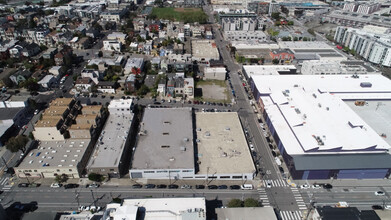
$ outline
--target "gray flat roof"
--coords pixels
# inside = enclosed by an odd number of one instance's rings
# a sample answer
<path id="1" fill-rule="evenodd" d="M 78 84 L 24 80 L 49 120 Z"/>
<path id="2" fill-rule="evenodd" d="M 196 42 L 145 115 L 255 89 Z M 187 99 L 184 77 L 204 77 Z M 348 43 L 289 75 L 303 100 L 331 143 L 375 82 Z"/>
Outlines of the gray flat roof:
<path id="1" fill-rule="evenodd" d="M 0 120 L 3 120 L 14 119 L 15 115 L 17 115 L 19 111 L 20 111 L 25 108 L 0 108 Z"/>
<path id="2" fill-rule="evenodd" d="M 99 168 L 118 167 L 120 162 L 121 157 L 125 148 L 126 139 L 127 139 L 132 122 L 134 114 L 132 112 L 127 114 L 110 114 L 108 118 L 99 138 L 95 146 L 95 149 L 93 153 L 87 166 L 89 168 Z"/>
<path id="3" fill-rule="evenodd" d="M 58 167 L 72 167 L 77 168 L 77 165 L 82 158 L 89 143 L 90 139 L 68 139 L 64 141 L 45 141 L 41 142 L 38 148 L 31 151 L 24 159 L 18 168 L 23 169 L 33 169 L 42 168 L 49 167 L 47 168 Z"/>
<path id="4" fill-rule="evenodd" d="M 294 155 L 293 157 L 296 170 L 322 170 L 345 169 L 387 169 L 391 168 L 391 155 L 387 153 L 370 153 L 366 154 L 348 154 L 350 155 L 342 154 L 320 155 Z"/>
<path id="5" fill-rule="evenodd" d="M 365 65 L 365 62 L 361 61 L 347 60 L 345 61 L 341 61 L 341 64 L 343 64 L 351 66 L 360 66 L 365 68 L 367 72 L 374 72 L 377 70 L 372 67 L 368 65 Z"/>
<path id="6" fill-rule="evenodd" d="M 234 219 L 259 220 L 257 219 L 277 220 L 276 214 L 275 213 L 273 207 L 245 207 L 243 208 L 216 208 L 216 213 L 219 220 Z"/>
<path id="7" fill-rule="evenodd" d="M 340 54 L 336 53 L 320 53 L 322 54 L 318 54 L 318 56 L 323 57 L 344 57 Z"/>
<path id="8" fill-rule="evenodd" d="M 194 153 L 192 119 L 192 108 L 150 108 L 152 109 L 146 108 L 144 114 L 142 122 L 140 124 L 140 130 L 138 138 L 138 142 L 135 151 L 132 164 L 132 169 L 171 169 L 194 168 Z"/>
<path id="9" fill-rule="evenodd" d="M 198 159 L 200 161 L 198 174 L 216 173 L 219 174 L 230 174 L 255 172 L 255 170 L 250 151 L 245 138 L 237 113 L 233 112 L 210 113 L 196 112 L 196 126 L 197 138 Z"/>
<path id="10" fill-rule="evenodd" d="M 296 53 L 335 53 L 337 52 L 333 49 L 324 48 L 321 48 L 317 49 L 290 49 L 292 50 Z"/>
<path id="11" fill-rule="evenodd" d="M 391 132 L 390 134 L 391 128 L 391 113 L 391 100 L 380 100 L 378 101 L 366 101 L 366 104 L 363 106 L 356 106 L 354 101 L 345 101 L 346 104 L 358 115 L 377 133 L 380 135 L 384 133 L 387 136 L 382 138 L 391 146 Z"/>

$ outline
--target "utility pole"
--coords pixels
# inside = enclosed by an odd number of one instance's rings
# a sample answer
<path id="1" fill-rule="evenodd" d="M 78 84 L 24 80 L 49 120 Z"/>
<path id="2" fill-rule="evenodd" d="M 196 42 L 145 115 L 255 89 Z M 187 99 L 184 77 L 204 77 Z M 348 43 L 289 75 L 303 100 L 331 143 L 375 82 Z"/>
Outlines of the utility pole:
<path id="1" fill-rule="evenodd" d="M 94 205 L 96 208 L 96 202 L 94 196 L 92 188 L 90 191 L 91 191 L 92 198 L 93 198 Z"/>

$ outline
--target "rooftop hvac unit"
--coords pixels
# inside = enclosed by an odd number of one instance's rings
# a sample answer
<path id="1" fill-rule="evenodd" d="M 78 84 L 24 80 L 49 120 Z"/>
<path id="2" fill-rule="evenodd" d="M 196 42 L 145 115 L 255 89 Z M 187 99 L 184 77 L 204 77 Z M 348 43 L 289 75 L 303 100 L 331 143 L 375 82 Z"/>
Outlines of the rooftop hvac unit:
<path id="1" fill-rule="evenodd" d="M 181 152 L 182 151 L 186 151 L 186 147 L 185 146 L 181 146 L 183 147 L 180 147 Z"/>
<path id="2" fill-rule="evenodd" d="M 175 158 L 173 157 L 168 160 L 172 162 L 175 161 Z"/>
<path id="3" fill-rule="evenodd" d="M 183 138 L 184 142 L 188 142 L 189 140 L 189 138 L 184 138 L 184 140 Z"/>
<path id="4" fill-rule="evenodd" d="M 200 131 L 201 131 L 201 128 L 198 128 L 195 130 Z"/>
<path id="5" fill-rule="evenodd" d="M 205 136 L 210 136 L 210 132 L 205 132 Z"/>
<path id="6" fill-rule="evenodd" d="M 226 127 L 225 130 L 229 131 L 230 129 L 230 127 Z"/>
<path id="7" fill-rule="evenodd" d="M 200 140 L 198 139 L 195 140 L 197 141 L 195 142 L 200 143 Z"/>

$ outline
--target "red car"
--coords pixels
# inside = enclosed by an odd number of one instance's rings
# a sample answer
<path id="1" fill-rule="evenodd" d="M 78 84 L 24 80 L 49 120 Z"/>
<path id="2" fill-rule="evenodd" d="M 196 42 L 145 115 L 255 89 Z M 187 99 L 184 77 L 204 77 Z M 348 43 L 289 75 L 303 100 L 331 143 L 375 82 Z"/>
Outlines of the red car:
<path id="1" fill-rule="evenodd" d="M 245 87 L 247 85 L 244 83 L 241 84 Z"/>

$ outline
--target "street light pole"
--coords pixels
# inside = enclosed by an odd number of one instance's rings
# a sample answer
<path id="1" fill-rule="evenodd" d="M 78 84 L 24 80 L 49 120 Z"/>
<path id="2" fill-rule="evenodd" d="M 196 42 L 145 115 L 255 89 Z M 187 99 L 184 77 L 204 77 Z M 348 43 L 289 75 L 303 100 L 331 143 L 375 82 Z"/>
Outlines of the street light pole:
<path id="1" fill-rule="evenodd" d="M 79 195 L 75 189 L 75 198 L 77 202 L 79 208 L 80 205 L 79 200 Z"/>

